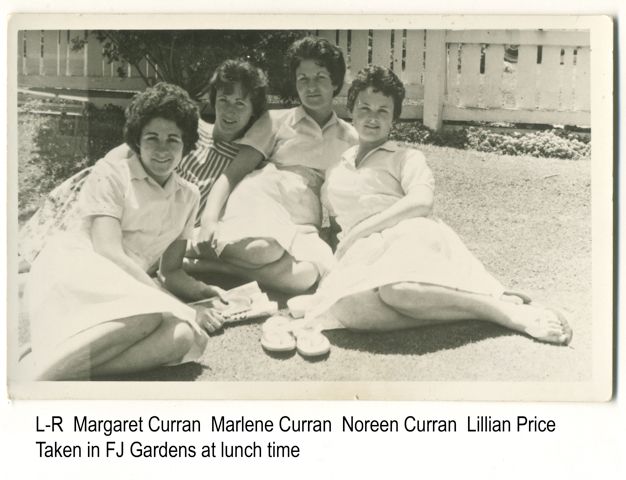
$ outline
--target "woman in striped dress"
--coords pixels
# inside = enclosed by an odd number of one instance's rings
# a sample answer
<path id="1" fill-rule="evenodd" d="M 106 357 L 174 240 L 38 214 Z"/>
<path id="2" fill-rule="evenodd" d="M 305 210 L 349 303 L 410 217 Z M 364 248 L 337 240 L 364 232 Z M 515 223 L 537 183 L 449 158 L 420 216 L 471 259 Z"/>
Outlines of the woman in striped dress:
<path id="1" fill-rule="evenodd" d="M 215 109 L 216 119 L 213 125 L 200 120 L 198 129 L 199 139 L 194 150 L 185 157 L 177 169 L 178 175 L 198 186 L 201 195 L 199 212 L 196 221 L 196 226 L 200 225 L 200 217 L 207 203 L 210 191 L 232 162 L 239 151 L 239 147 L 234 141 L 243 135 L 256 119 L 266 111 L 266 100 L 267 78 L 261 70 L 244 61 L 227 60 L 217 68 L 208 86 L 209 98 Z M 47 242 L 55 233 L 69 229 L 80 218 L 77 214 L 77 197 L 92 168 L 88 167 L 67 180 L 48 194 L 42 206 L 20 230 L 18 241 L 18 252 L 20 263 L 20 273 L 30 270 L 30 265 Z M 109 152 L 104 158 L 130 158 L 134 152 L 128 145 L 122 144 Z"/>

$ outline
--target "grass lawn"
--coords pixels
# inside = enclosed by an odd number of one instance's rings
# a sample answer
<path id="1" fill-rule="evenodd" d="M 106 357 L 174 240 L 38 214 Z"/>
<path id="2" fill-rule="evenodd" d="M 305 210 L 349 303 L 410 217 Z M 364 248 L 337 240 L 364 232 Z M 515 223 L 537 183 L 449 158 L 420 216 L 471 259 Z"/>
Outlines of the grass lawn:
<path id="1" fill-rule="evenodd" d="M 570 313 L 574 337 L 570 347 L 558 347 L 537 342 L 527 337 L 488 323 L 472 321 L 391 333 L 359 333 L 342 330 L 325 332 L 333 345 L 330 355 L 316 361 L 305 360 L 295 353 L 284 356 L 268 356 L 260 346 L 261 321 L 233 326 L 212 337 L 203 360 L 203 366 L 191 364 L 159 369 L 149 373 L 125 377 L 118 380 L 273 381 L 352 381 L 367 380 L 420 381 L 583 381 L 591 378 L 591 259 L 590 162 L 557 160 L 528 157 L 512 157 L 429 146 L 424 146 L 424 150 L 437 182 L 435 213 L 458 233 L 468 246 L 505 285 L 528 292 L 537 301 L 562 307 Z"/>

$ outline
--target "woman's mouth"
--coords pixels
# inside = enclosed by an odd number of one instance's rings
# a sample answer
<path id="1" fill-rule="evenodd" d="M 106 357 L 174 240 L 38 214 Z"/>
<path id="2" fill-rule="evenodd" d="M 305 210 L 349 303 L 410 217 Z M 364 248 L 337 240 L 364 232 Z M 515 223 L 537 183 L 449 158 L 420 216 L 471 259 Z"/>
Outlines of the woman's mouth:
<path id="1" fill-rule="evenodd" d="M 171 162 L 171 159 L 156 159 L 154 157 L 152 161 L 156 163 L 161 165 L 165 165 Z"/>

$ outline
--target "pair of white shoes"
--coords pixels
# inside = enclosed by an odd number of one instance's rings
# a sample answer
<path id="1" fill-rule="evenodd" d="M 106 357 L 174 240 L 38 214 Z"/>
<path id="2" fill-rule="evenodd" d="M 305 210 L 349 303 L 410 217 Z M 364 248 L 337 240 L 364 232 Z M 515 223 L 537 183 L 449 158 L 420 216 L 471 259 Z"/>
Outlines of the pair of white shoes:
<path id="1" fill-rule="evenodd" d="M 287 316 L 277 315 L 271 317 L 263 324 L 262 331 L 261 344 L 266 351 L 275 353 L 292 351 L 295 349 L 298 353 L 304 357 L 315 357 L 328 354 L 330 350 L 330 343 L 326 337 L 321 333 L 321 329 L 315 326 L 306 326 L 302 321 L 293 319 Z"/>
<path id="2" fill-rule="evenodd" d="M 295 349 L 304 357 L 315 357 L 328 354 L 330 350 L 330 341 L 321 333 L 322 329 L 319 323 L 311 324 L 302 319 L 306 311 L 310 307 L 313 295 L 306 295 L 291 298 L 287 303 L 291 316 L 281 315 L 275 315 L 271 317 L 263 324 L 261 342 L 264 349 L 270 352 L 288 352 Z"/>

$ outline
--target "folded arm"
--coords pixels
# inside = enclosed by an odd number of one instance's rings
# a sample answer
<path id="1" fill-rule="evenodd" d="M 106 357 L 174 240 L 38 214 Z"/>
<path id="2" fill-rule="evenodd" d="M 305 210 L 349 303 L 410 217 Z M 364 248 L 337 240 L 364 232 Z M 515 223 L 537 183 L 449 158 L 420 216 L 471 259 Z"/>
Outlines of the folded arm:
<path id="1" fill-rule="evenodd" d="M 360 222 L 347 232 L 339 245 L 337 251 L 340 256 L 358 239 L 389 228 L 408 218 L 424 217 L 430 215 L 433 205 L 433 190 L 429 186 L 423 185 L 413 189 L 402 198 L 386 209 L 367 218 Z"/>
<path id="2" fill-rule="evenodd" d="M 202 300 L 216 296 L 223 298 L 225 292 L 221 288 L 207 284 L 191 277 L 182 269 L 183 259 L 185 254 L 187 241 L 180 239 L 173 242 L 164 253 L 160 261 L 159 278 L 168 291 L 181 298 L 191 301 L 195 301 Z"/>
<path id="3" fill-rule="evenodd" d="M 254 170 L 263 159 L 263 155 L 258 151 L 250 146 L 242 145 L 236 157 L 226 169 L 218 178 L 212 187 L 207 198 L 206 206 L 201 217 L 201 228 L 198 242 L 211 242 L 214 234 L 217 223 L 221 215 L 228 198 L 235 187 L 247 174 Z"/>

